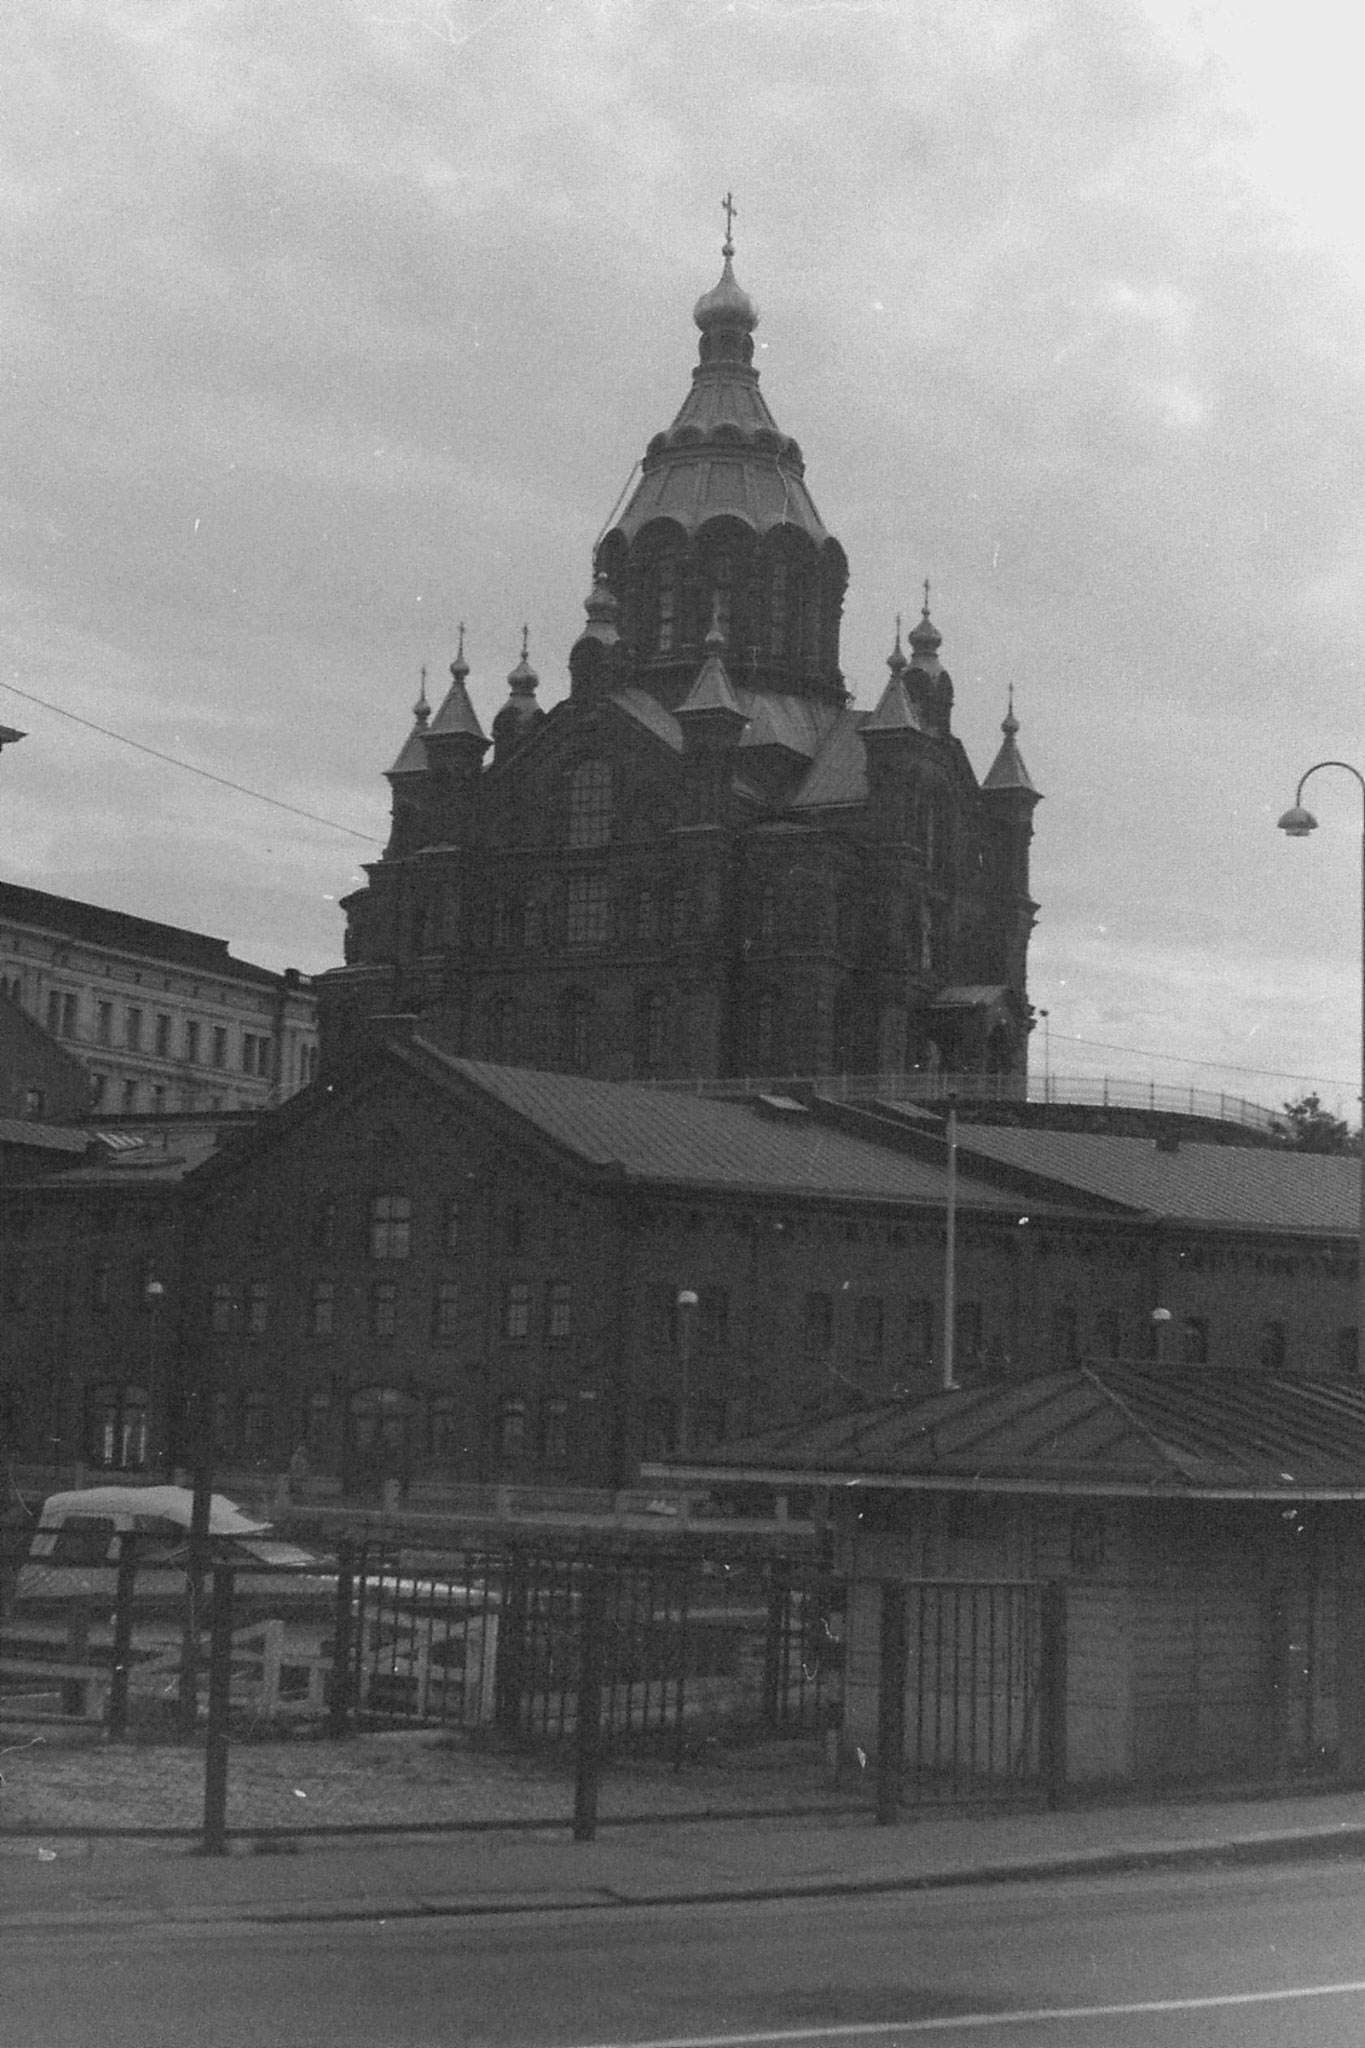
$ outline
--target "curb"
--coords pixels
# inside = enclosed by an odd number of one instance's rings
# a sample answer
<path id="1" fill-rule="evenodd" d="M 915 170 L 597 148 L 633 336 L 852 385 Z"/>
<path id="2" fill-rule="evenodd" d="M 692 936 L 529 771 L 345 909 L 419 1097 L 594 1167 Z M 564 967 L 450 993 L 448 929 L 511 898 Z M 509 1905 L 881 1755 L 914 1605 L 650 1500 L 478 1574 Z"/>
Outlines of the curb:
<path id="1" fill-rule="evenodd" d="M 482 1896 L 401 1897 L 292 1905 L 229 1903 L 217 1906 L 78 1908 L 0 1912 L 0 1929 L 31 1932 L 81 1926 L 96 1928 L 325 1925 L 430 1920 L 488 1919 L 554 1912 L 587 1912 L 880 1895 L 1120 1875 L 1152 1869 L 1231 1868 L 1365 1856 L 1365 1825 L 1305 1833 L 1146 1846 L 974 1865 L 960 1870 L 864 1877 L 832 1877 L 765 1885 L 736 1882 L 723 1886 L 621 1891 L 604 1886 L 594 1891 L 528 1893 L 505 1899 Z"/>

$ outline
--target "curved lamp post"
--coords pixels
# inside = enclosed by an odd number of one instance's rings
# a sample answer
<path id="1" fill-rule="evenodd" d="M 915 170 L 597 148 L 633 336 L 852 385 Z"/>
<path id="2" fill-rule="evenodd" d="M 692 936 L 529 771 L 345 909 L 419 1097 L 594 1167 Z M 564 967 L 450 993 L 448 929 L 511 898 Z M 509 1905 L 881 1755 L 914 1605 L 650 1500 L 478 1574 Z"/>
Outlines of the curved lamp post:
<path id="1" fill-rule="evenodd" d="M 1360 1159 L 1360 1195 L 1357 1248 L 1356 1369 L 1365 1373 L 1365 775 L 1351 764 L 1335 760 L 1326 760 L 1313 765 L 1299 780 L 1294 805 L 1279 818 L 1277 827 L 1291 837 L 1304 839 L 1317 829 L 1318 819 L 1302 805 L 1303 791 L 1309 779 L 1323 768 L 1338 768 L 1352 776 L 1362 791 L 1361 886 L 1362 937 L 1361 942 L 1361 1049 L 1362 1071 L 1360 1109 L 1362 1124 L 1362 1151 Z"/>

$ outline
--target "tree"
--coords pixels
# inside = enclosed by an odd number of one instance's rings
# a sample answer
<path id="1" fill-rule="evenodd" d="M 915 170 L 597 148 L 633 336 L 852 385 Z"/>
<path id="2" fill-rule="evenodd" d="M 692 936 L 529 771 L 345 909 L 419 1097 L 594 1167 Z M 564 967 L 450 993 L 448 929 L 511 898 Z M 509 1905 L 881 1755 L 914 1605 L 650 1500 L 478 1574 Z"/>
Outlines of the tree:
<path id="1" fill-rule="evenodd" d="M 1319 1154 L 1353 1153 L 1359 1149 L 1359 1134 L 1351 1131 L 1347 1122 L 1325 1111 L 1316 1092 L 1283 1104 L 1284 1117 L 1276 1120 L 1274 1127 L 1278 1136 L 1292 1148 Z"/>

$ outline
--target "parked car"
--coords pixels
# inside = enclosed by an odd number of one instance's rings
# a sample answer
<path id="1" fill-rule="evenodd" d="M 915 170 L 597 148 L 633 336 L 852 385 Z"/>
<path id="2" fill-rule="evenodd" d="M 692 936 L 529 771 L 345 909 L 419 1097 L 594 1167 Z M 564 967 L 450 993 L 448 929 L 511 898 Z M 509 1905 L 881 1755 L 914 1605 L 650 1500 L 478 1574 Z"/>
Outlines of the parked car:
<path id="1" fill-rule="evenodd" d="M 137 1599 L 182 1597 L 188 1565 L 194 1494 L 189 1489 L 170 1485 L 137 1486 L 111 1485 L 60 1492 L 46 1498 L 18 1575 L 18 1607 L 84 1599 L 112 1602 L 124 1538 L 137 1537 Z M 236 1565 L 254 1604 L 263 1596 L 307 1605 L 334 1596 L 335 1566 L 304 1548 L 270 1537 L 270 1523 L 254 1520 L 226 1496 L 214 1494 L 210 1500 L 208 1562 Z"/>

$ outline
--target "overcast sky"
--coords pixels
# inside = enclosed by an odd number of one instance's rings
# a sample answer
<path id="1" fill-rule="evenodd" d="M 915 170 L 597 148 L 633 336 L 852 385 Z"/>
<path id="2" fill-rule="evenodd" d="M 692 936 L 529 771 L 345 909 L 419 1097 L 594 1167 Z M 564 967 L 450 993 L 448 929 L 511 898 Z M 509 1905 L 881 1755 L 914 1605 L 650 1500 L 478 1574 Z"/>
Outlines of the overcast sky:
<path id="1" fill-rule="evenodd" d="M 1051 1068 L 1231 1090 L 1274 1105 L 1310 1086 L 1354 1119 L 1359 1080 L 1361 793 L 1338 770 L 1312 779 L 1317 837 L 1293 843 L 1273 829 L 1302 771 L 1324 756 L 1365 764 L 1360 714 L 1365 608 L 1365 249 L 1360 30 L 1337 0 L 439 0 L 12 0 L 0 104 L 6 387 L 0 720 L 30 734 L 0 765 L 0 876 L 224 935 L 246 958 L 319 970 L 340 958 L 342 897 L 386 833 L 386 769 L 404 739 L 423 662 L 439 695 L 462 618 L 484 723 L 503 700 L 525 620 L 545 704 L 563 695 L 595 540 L 645 443 L 678 409 L 696 356 L 691 304 L 718 276 L 722 194 L 735 190 L 738 277 L 759 302 L 763 390 L 851 564 L 843 665 L 859 705 L 879 695 L 897 610 L 913 617 L 927 575 L 966 747 L 984 774 L 1013 685 L 1023 753 L 1038 787 L 1032 1000 L 1048 1010 Z M 18 691 L 334 822 L 312 824 L 103 738 Z"/>

